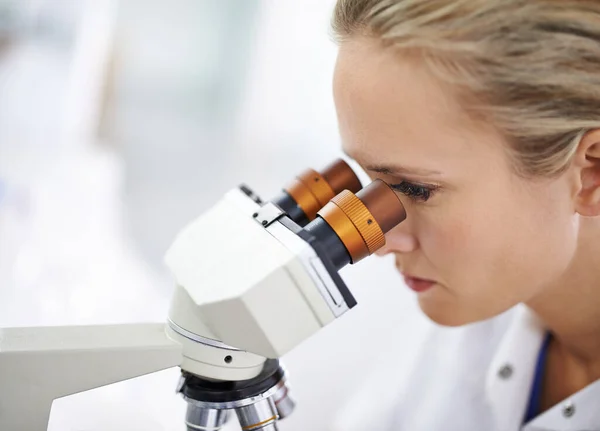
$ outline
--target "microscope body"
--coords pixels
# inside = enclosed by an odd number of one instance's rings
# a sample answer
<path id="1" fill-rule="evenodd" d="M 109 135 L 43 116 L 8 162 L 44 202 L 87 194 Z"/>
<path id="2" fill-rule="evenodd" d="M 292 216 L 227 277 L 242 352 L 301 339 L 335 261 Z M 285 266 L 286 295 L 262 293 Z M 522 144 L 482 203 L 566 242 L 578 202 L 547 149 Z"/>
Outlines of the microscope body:
<path id="1" fill-rule="evenodd" d="M 274 206 L 264 209 L 240 189 L 235 189 L 181 232 L 168 253 L 166 260 L 177 281 L 167 324 L 141 324 L 0 329 L 0 430 L 46 430 L 52 400 L 60 397 L 175 366 L 190 374 L 221 381 L 240 381 L 254 379 L 261 373 L 268 358 L 278 358 L 320 329 L 348 308 L 344 302 L 334 303 L 323 282 L 329 275 L 310 259 L 318 259 L 311 246 L 282 225 L 279 220 L 285 214 Z M 263 225 L 260 213 L 273 218 L 268 224 Z"/>
<path id="2" fill-rule="evenodd" d="M 221 380 L 242 380 L 254 377 L 260 373 L 266 358 L 279 358 L 356 304 L 353 298 L 333 268 L 328 269 L 313 247 L 290 228 L 298 227 L 277 207 L 270 203 L 262 206 L 239 188 L 228 192 L 223 199 L 182 231 L 166 254 L 166 261 L 175 279 L 177 286 L 169 315 L 167 331 L 168 335 L 183 345 L 182 369 L 198 375 Z"/>
<path id="3" fill-rule="evenodd" d="M 330 208 L 327 214 L 308 224 L 292 220 L 289 213 L 307 214 L 297 209 L 283 211 L 304 186 L 297 184 L 277 205 L 271 202 L 263 203 L 246 186 L 231 190 L 214 206 L 182 230 L 167 253 L 166 262 L 173 275 L 176 286 L 166 323 L 0 329 L 0 430 L 46 431 L 53 399 L 176 366 L 182 369 L 182 377 L 177 389 L 188 403 L 186 422 L 188 430 L 218 430 L 234 410 L 244 431 L 277 430 L 276 421 L 289 415 L 295 406 L 288 393 L 286 372 L 278 359 L 354 306 L 356 302 L 338 274 L 340 268 L 371 253 L 387 231 L 405 217 L 404 210 L 392 190 L 382 183 L 364 200 L 377 209 L 373 195 L 386 195 L 399 210 L 386 213 L 383 232 L 365 205 L 351 193 Z M 316 183 L 324 178 L 311 170 L 308 175 Z M 296 201 L 308 202 L 300 196 Z"/>

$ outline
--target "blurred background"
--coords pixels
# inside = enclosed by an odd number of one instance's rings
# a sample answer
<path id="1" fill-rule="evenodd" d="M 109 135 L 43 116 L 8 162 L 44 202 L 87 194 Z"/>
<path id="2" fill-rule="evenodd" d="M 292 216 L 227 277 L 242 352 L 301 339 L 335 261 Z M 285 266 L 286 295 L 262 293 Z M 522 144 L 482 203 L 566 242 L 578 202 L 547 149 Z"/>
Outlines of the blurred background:
<path id="1" fill-rule="evenodd" d="M 173 285 L 161 258 L 178 230 L 242 181 L 268 199 L 305 167 L 320 168 L 341 154 L 330 84 L 337 50 L 328 32 L 332 0 L 0 0 L 0 327 L 161 321 L 165 320 Z M 382 404 L 383 391 L 394 394 L 397 377 L 410 367 L 428 325 L 387 258 L 372 258 L 341 273 L 360 303 L 358 307 L 283 358 L 289 371 L 293 394 L 299 404 L 294 414 L 280 425 L 283 431 L 330 430 L 346 415 L 348 402 L 360 393 L 374 404 Z M 183 430 L 185 403 L 174 394 L 179 371 L 174 369 L 56 400 L 51 415 L 49 430 Z M 373 370 L 385 377 L 373 383 Z M 364 415 L 373 413 L 365 404 Z"/>

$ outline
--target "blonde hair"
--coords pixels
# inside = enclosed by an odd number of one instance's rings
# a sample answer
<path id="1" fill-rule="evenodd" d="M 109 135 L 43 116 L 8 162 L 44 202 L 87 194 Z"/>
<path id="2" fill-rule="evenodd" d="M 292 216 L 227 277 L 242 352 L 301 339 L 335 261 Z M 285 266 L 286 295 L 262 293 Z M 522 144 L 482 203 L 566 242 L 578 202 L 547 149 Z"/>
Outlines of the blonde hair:
<path id="1" fill-rule="evenodd" d="M 418 52 L 436 75 L 447 82 L 470 102 L 463 104 L 466 111 L 474 117 L 488 121 L 500 130 L 510 143 L 509 149 L 516 162 L 517 172 L 529 176 L 550 176 L 559 174 L 567 168 L 583 134 L 588 130 L 600 127 L 600 0 L 337 0 L 331 26 L 339 42 L 356 35 L 373 36 L 394 47 Z"/>

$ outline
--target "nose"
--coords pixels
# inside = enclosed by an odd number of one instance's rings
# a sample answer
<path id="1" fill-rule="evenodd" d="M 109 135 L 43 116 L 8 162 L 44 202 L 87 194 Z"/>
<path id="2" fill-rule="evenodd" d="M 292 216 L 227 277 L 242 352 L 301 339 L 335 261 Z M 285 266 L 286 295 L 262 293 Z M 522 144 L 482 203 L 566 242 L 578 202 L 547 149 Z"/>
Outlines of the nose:
<path id="1" fill-rule="evenodd" d="M 375 253 L 379 256 L 383 256 L 390 253 L 408 253 L 414 251 L 418 248 L 418 243 L 416 238 L 410 231 L 408 221 L 404 221 L 390 231 L 385 236 L 386 244 Z"/>

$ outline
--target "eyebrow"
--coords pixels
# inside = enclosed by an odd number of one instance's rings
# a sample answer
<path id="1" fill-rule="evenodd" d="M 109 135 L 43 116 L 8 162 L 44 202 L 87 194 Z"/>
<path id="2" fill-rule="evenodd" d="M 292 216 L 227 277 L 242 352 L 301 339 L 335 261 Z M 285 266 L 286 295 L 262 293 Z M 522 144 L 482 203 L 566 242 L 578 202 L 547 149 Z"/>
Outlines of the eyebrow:
<path id="1" fill-rule="evenodd" d="M 433 176 L 443 174 L 439 171 L 420 168 L 414 168 L 397 165 L 373 164 L 364 164 L 360 163 L 359 159 L 355 157 L 342 148 L 343 153 L 350 158 L 356 161 L 363 169 L 379 173 L 385 175 L 398 176 L 405 175 L 428 176 Z"/>
<path id="2" fill-rule="evenodd" d="M 441 172 L 434 170 L 425 169 L 421 168 L 415 168 L 407 167 L 396 165 L 372 165 L 363 165 L 364 169 L 386 175 L 409 175 L 426 176 L 441 175 Z"/>

